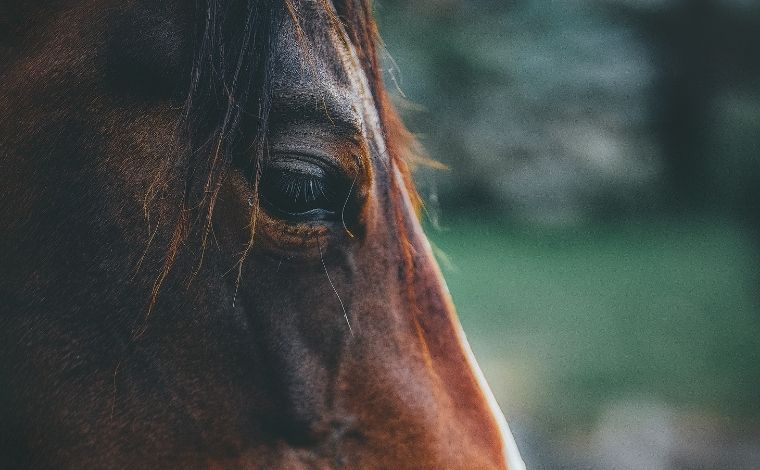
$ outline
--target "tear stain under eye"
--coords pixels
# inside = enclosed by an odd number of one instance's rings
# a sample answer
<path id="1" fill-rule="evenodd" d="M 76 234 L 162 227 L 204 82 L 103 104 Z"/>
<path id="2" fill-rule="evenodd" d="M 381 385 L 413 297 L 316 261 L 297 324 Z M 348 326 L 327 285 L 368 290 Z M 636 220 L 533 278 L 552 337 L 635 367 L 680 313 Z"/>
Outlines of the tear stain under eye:
<path id="1" fill-rule="evenodd" d="M 319 236 L 316 237 L 317 246 L 319 251 L 321 263 L 322 265 L 328 281 L 332 289 L 340 304 L 344 318 L 351 334 L 353 337 L 354 333 L 351 324 L 349 320 L 348 314 L 342 299 L 335 286 L 329 274 L 324 258 L 320 240 Z"/>

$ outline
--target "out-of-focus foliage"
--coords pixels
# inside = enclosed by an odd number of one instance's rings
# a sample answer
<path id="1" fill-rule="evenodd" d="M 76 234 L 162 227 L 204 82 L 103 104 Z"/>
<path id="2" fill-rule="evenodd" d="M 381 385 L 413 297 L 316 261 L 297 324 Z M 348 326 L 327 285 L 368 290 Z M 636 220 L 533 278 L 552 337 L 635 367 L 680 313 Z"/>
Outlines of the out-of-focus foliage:
<path id="1" fill-rule="evenodd" d="M 760 44 L 760 8 L 748 2 L 697 0 L 616 0 L 538 1 L 417 0 L 413 1 L 379 1 L 378 14 L 391 57 L 386 61 L 387 81 L 398 86 L 407 121 L 434 157 L 452 168 L 445 175 L 421 175 L 422 187 L 434 201 L 439 196 L 448 210 L 486 204 L 521 218 L 546 223 L 564 223 L 666 207 L 674 203 L 688 205 L 700 199 L 746 207 L 749 192 L 760 180 L 757 160 L 760 111 L 758 60 L 751 52 L 737 54 L 736 49 L 752 50 L 751 44 Z M 742 17 L 746 31 L 728 31 Z M 701 23 L 720 22 L 710 28 L 700 28 Z"/>
<path id="2" fill-rule="evenodd" d="M 408 119 L 434 157 L 452 167 L 449 175 L 439 176 L 441 196 L 445 201 L 465 201 L 470 204 L 488 203 L 527 218 L 550 222 L 563 222 L 587 217 L 593 210 L 638 206 L 660 176 L 659 153 L 651 131 L 651 90 L 654 85 L 654 68 L 641 37 L 632 26 L 605 21 L 602 12 L 582 2 L 468 2 L 466 1 L 381 2 L 379 10 L 388 47 L 401 72 L 393 73 L 410 102 L 424 104 L 424 112 L 408 114 Z"/>

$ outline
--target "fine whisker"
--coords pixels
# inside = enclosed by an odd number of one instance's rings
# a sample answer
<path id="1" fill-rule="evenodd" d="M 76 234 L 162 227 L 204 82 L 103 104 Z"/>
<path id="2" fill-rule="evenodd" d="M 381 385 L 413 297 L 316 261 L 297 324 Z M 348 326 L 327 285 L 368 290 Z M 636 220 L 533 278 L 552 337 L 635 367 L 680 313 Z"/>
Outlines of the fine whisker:
<path id="1" fill-rule="evenodd" d="M 328 271 L 326 265 L 323 254 L 320 241 L 317 235 L 317 244 L 319 252 L 322 265 L 328 281 L 339 302 L 346 322 L 350 332 L 353 337 L 353 330 L 348 316 L 347 311 L 341 298 L 337 290 L 332 281 Z"/>
<path id="2" fill-rule="evenodd" d="M 348 228 L 345 221 L 345 210 L 349 200 L 354 187 L 356 183 L 357 177 L 355 176 L 350 187 L 347 195 L 342 207 L 341 214 L 341 220 L 343 227 L 346 232 L 351 238 L 355 238 L 354 235 Z"/>

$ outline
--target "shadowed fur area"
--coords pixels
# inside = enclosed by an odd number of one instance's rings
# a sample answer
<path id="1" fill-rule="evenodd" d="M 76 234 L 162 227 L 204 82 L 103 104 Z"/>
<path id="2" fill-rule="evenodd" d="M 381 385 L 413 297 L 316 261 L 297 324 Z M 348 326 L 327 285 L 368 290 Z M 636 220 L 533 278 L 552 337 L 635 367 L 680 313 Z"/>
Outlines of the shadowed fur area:
<path id="1" fill-rule="evenodd" d="M 469 350 L 417 216 L 420 205 L 408 169 L 417 145 L 394 111 L 381 80 L 377 32 L 369 0 L 220 0 L 155 2 L 146 0 L 0 0 L 0 188 L 0 397 L 0 468 L 506 468 L 508 431 Z"/>

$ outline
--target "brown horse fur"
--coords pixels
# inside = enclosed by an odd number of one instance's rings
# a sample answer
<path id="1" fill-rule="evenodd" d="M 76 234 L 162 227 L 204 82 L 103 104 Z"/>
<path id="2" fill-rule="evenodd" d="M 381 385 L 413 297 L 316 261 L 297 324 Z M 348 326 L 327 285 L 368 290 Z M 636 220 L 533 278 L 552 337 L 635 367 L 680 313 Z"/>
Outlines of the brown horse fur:
<path id="1" fill-rule="evenodd" d="M 505 429 L 473 362 L 415 213 L 419 206 L 406 160 L 414 144 L 389 102 L 380 77 L 377 32 L 368 0 L 232 1 L 0 0 L 0 301 L 0 468 L 506 468 Z M 338 218 L 290 221 L 261 203 L 260 192 L 268 177 L 267 166 L 286 154 L 327 162 L 353 181 Z"/>

